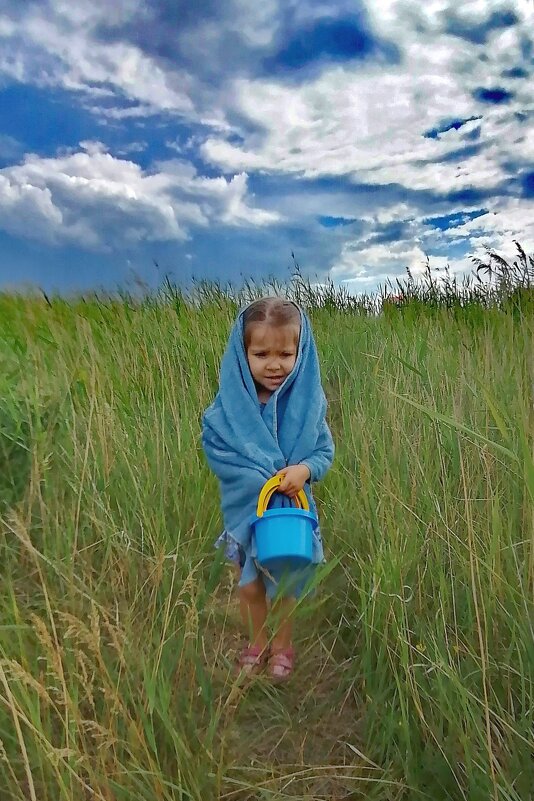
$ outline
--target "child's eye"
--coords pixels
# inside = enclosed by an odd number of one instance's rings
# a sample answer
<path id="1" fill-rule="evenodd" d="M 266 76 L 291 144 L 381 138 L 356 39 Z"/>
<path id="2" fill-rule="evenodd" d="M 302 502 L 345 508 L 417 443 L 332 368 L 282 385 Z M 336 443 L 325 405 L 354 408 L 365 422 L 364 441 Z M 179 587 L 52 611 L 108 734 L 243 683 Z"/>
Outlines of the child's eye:
<path id="1" fill-rule="evenodd" d="M 294 355 L 290 352 L 286 352 L 282 354 L 283 359 L 284 358 L 288 358 Z"/>

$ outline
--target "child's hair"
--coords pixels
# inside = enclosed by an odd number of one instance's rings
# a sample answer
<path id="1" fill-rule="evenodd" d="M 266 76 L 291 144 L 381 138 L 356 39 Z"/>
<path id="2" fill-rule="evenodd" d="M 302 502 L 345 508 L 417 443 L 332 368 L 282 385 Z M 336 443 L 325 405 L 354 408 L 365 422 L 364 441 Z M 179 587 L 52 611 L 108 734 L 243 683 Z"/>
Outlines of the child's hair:
<path id="1" fill-rule="evenodd" d="M 245 348 L 249 347 L 251 336 L 251 328 L 254 323 L 266 323 L 274 327 L 279 327 L 287 325 L 293 325 L 300 328 L 301 317 L 298 307 L 291 301 L 276 297 L 266 297 L 255 301 L 247 307 L 243 315 Z"/>

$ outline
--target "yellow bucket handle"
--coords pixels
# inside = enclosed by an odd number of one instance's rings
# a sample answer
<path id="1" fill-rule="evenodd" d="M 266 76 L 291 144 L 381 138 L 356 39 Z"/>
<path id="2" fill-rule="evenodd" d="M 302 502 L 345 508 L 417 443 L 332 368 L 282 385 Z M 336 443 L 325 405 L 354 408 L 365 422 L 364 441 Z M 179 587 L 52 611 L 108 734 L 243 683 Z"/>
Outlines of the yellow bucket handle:
<path id="1" fill-rule="evenodd" d="M 261 517 L 267 509 L 269 503 L 272 496 L 277 490 L 284 478 L 284 474 L 277 474 L 267 481 L 264 485 L 259 495 L 257 507 L 257 517 Z M 305 493 L 302 489 L 294 499 L 297 508 L 309 511 L 309 503 Z"/>

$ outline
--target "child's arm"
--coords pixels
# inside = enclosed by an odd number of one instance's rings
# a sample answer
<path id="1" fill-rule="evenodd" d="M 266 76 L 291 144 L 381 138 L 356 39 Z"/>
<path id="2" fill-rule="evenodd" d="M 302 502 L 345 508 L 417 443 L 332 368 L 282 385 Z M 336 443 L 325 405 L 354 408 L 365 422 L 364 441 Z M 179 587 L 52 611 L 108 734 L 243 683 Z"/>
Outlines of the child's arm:
<path id="1" fill-rule="evenodd" d="M 259 452 L 257 463 L 247 458 L 234 449 L 228 441 L 223 440 L 210 424 L 209 419 L 205 414 L 202 419 L 201 441 L 208 465 L 220 481 L 230 481 L 236 478 L 236 474 L 240 475 L 242 480 L 246 472 L 248 480 L 258 484 L 258 493 L 269 476 L 261 467 L 261 456 Z"/>
<path id="2" fill-rule="evenodd" d="M 324 420 L 318 439 L 316 449 L 310 456 L 303 460 L 300 464 L 307 466 L 310 472 L 310 482 L 315 482 L 321 480 L 325 475 L 331 466 L 333 461 L 335 449 L 331 433 L 327 423 Z"/>
<path id="3" fill-rule="evenodd" d="M 206 459 L 210 468 L 220 480 L 229 479 L 233 473 L 234 475 L 236 467 L 241 467 L 236 454 L 231 451 L 228 446 L 203 419 L 201 440 Z"/>
<path id="4" fill-rule="evenodd" d="M 297 464 L 287 466 L 278 471 L 278 474 L 284 474 L 284 478 L 278 490 L 292 498 L 305 486 L 306 481 L 314 482 L 322 479 L 332 464 L 334 453 L 334 443 L 328 425 L 324 422 L 319 435 L 316 448 L 310 456 Z"/>

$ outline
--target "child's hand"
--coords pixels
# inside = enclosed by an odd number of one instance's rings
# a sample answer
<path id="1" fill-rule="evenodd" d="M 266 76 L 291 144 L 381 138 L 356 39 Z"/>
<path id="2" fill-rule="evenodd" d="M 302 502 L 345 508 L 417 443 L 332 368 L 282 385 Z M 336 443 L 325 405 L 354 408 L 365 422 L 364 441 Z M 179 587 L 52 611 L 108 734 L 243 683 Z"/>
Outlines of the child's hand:
<path id="1" fill-rule="evenodd" d="M 310 477 L 310 470 L 306 465 L 299 464 L 288 466 L 278 471 L 276 475 L 284 474 L 284 478 L 278 489 L 278 491 L 292 498 L 296 496 L 300 490 L 302 490 L 306 482 Z"/>

